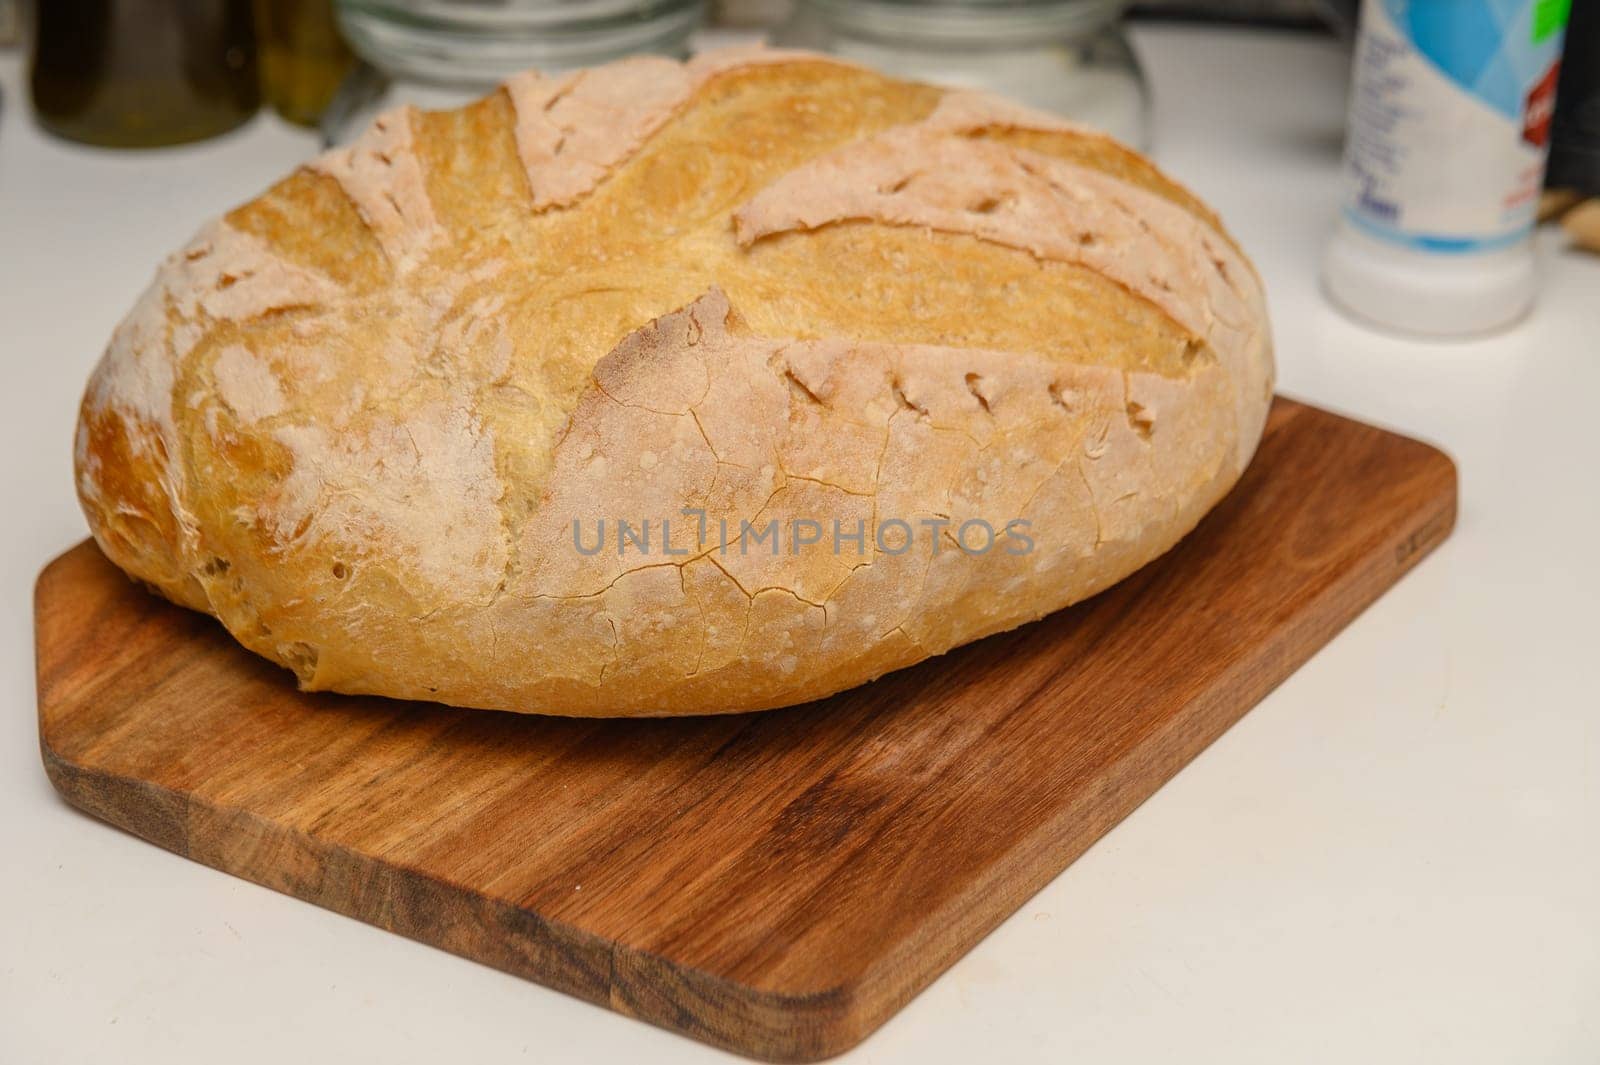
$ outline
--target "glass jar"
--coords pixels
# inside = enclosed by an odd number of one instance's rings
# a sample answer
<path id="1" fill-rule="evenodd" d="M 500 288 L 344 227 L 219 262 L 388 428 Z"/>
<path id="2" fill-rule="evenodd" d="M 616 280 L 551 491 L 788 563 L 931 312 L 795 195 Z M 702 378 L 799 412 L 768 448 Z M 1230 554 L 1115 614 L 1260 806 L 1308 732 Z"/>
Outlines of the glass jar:
<path id="1" fill-rule="evenodd" d="M 905 78 L 947 85 L 987 89 L 1010 98 L 1104 130 L 1134 147 L 1146 147 L 1148 97 L 1145 81 L 1120 25 L 1124 0 L 799 0 L 794 16 L 774 37 L 777 45 L 821 51 Z"/>
<path id="2" fill-rule="evenodd" d="M 356 51 L 389 77 L 476 88 L 492 86 L 513 74 L 531 68 L 552 72 L 596 64 L 641 51 L 680 57 L 687 55 L 689 35 L 702 20 L 704 0 L 338 0 L 339 18 L 347 39 Z"/>
<path id="3" fill-rule="evenodd" d="M 166 0 L 48 0 L 35 5 L 31 96 L 40 125 L 58 135 L 79 142 L 115 147 L 145 147 L 178 144 L 214 136 L 240 125 L 254 114 L 259 104 L 254 27 L 250 0 L 196 0 L 181 4 Z"/>

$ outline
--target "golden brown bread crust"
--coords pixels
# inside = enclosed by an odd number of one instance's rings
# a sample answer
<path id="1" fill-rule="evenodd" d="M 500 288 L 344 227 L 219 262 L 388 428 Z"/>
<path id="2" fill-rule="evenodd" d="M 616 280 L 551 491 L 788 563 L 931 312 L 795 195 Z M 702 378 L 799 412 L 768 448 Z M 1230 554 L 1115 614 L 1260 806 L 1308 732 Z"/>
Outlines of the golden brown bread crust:
<path id="1" fill-rule="evenodd" d="M 76 453 L 80 496 L 93 533 L 111 560 L 176 602 L 217 615 L 243 645 L 295 670 L 303 686 L 529 712 L 592 715 L 708 713 L 779 706 L 819 697 L 1084 599 L 1168 549 L 1235 483 L 1260 437 L 1273 375 L 1264 304 L 1256 274 L 1207 209 L 1140 157 L 1105 137 L 979 94 L 903 83 L 815 56 L 749 50 L 711 54 L 684 65 L 645 57 L 554 79 L 525 74 L 484 100 L 452 113 L 389 112 L 353 147 L 327 155 L 209 227 L 169 261 L 113 339 L 84 396 Z M 824 525 L 820 546 L 750 549 L 739 530 L 773 520 Z M 981 519 L 997 531 L 1020 519 L 1033 550 L 968 552 L 955 544 L 963 522 Z M 653 524 L 649 553 L 615 549 L 620 521 Z M 897 553 L 897 518 L 915 532 L 913 548 Z"/>

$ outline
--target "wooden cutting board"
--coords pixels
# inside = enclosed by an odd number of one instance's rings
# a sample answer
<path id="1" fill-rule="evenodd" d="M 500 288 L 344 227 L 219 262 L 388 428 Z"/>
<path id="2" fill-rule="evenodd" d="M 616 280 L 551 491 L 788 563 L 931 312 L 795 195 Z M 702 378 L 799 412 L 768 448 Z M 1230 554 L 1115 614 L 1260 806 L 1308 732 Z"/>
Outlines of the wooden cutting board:
<path id="1" fill-rule="evenodd" d="M 819 703 L 757 715 L 657 721 L 584 722 L 297 692 L 288 674 L 238 648 L 212 620 L 162 603 L 125 579 L 87 542 L 52 562 L 38 580 L 36 610 L 41 748 L 50 779 L 67 801 L 181 855 L 618 1011 L 745 1054 L 784 1061 L 826 1058 L 863 1039 L 1232 724 L 1451 532 L 1457 499 L 1453 463 L 1430 446 L 1280 399 L 1255 462 L 1237 489 L 1175 551 L 1093 601 Z"/>

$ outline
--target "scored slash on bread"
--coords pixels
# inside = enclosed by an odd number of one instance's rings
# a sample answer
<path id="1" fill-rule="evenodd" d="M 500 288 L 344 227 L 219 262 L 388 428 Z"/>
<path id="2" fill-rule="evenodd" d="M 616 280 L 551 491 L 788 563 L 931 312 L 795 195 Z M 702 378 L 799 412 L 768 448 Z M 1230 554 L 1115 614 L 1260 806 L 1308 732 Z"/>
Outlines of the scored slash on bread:
<path id="1" fill-rule="evenodd" d="M 1270 341 L 1259 278 L 1207 209 L 1136 154 L 1099 134 L 982 94 L 910 84 L 806 53 L 740 50 L 676 62 L 642 57 L 555 78 L 522 74 L 482 101 L 453 112 L 389 111 L 356 144 L 323 157 L 213 224 L 167 263 L 114 337 L 85 394 L 77 444 L 78 489 L 95 538 L 114 563 L 175 601 L 216 615 L 244 646 L 295 670 L 302 686 L 528 712 L 593 715 L 709 713 L 773 707 L 814 699 L 1068 605 L 1109 586 L 1172 546 L 1237 480 L 1259 439 L 1272 388 Z M 909 550 L 744 552 L 702 541 L 686 509 L 726 523 L 942 521 L 1028 522 L 1033 551 Z M 670 522 L 674 553 L 578 552 L 573 524 Z"/>

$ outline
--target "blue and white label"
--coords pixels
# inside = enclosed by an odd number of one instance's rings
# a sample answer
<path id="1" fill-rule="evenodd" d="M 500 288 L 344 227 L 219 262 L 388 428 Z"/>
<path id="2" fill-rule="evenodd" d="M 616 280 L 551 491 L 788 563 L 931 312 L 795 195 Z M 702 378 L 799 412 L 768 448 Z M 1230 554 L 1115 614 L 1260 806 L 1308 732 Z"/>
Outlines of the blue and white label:
<path id="1" fill-rule="evenodd" d="M 1550 30 L 1549 0 L 1364 0 L 1345 156 L 1346 216 L 1360 229 L 1393 242 L 1434 251 L 1470 252 L 1509 245 L 1523 239 L 1532 228 L 1547 152 L 1535 121 L 1547 117 L 1562 43 L 1562 32 Z"/>

